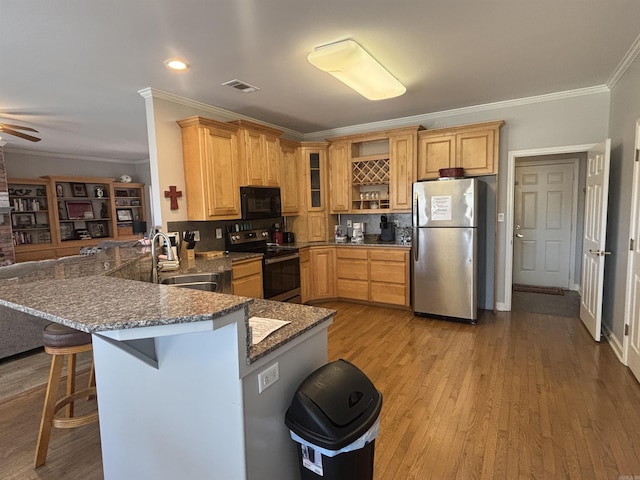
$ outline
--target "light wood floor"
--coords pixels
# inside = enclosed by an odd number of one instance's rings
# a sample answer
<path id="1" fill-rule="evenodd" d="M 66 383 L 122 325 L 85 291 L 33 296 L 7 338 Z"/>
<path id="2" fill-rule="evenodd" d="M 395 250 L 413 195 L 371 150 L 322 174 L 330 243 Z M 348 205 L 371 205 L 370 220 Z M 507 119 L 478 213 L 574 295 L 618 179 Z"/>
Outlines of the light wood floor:
<path id="1" fill-rule="evenodd" d="M 525 313 L 484 314 L 476 326 L 415 317 L 409 312 L 336 302 L 323 305 L 339 311 L 329 333 L 329 359 L 346 358 L 367 373 L 384 397 L 380 432 L 375 451 L 375 480 L 438 479 L 607 479 L 632 478 L 640 473 L 640 387 L 627 368 L 620 364 L 609 345 L 594 343 L 577 318 Z M 90 425 L 74 431 L 54 430 L 47 464 L 35 472 L 31 467 L 43 394 L 42 387 L 29 387 L 30 382 L 45 383 L 46 367 L 38 382 L 38 361 L 28 358 L 0 364 L 0 479 L 88 480 L 102 479 L 98 425 Z M 45 365 L 48 359 L 42 353 L 40 364 Z M 15 381 L 22 376 L 31 380 L 24 382 Z"/>

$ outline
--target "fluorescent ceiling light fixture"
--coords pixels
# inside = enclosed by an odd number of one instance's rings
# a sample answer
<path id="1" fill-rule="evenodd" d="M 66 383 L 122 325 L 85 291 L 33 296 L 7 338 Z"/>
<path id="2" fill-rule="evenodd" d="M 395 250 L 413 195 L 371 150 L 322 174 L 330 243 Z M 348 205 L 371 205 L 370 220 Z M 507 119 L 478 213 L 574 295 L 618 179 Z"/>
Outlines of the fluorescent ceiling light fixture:
<path id="1" fill-rule="evenodd" d="M 352 39 L 342 41 L 318 47 L 308 55 L 308 61 L 321 70 L 329 73 L 365 97 L 370 100 L 379 100 L 397 97 L 406 92 L 406 87 L 402 84 L 374 58 Z"/>
<path id="2" fill-rule="evenodd" d="M 176 71 L 185 71 L 189 69 L 189 64 L 184 61 L 180 59 L 174 58 L 166 60 L 165 61 L 165 66 L 170 69 Z"/>

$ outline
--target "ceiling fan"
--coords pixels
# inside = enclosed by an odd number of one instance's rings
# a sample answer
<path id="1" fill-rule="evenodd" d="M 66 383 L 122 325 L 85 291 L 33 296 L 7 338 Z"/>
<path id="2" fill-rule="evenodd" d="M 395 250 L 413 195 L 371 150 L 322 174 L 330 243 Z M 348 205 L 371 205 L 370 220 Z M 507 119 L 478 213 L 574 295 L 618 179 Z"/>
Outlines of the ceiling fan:
<path id="1" fill-rule="evenodd" d="M 33 142 L 37 142 L 41 140 L 41 139 L 31 135 L 17 131 L 18 130 L 23 130 L 38 133 L 38 131 L 32 128 L 23 126 L 8 124 L 4 123 L 0 123 L 0 133 L 5 133 L 19 137 Z"/>

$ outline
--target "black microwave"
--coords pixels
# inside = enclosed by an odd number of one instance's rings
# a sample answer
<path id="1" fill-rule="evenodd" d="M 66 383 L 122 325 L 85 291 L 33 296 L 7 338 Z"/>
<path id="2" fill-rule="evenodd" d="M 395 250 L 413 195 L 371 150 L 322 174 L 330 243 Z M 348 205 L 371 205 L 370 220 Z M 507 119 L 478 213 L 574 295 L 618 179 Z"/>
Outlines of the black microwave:
<path id="1" fill-rule="evenodd" d="M 242 219 L 248 220 L 281 217 L 281 203 L 280 188 L 276 187 L 240 187 Z"/>

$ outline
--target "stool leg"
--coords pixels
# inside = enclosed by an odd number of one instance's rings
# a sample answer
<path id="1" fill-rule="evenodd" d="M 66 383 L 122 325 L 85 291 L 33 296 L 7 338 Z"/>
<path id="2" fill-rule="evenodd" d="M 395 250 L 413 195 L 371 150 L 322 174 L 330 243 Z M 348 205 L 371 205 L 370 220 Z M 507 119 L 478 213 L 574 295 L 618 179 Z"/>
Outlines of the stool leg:
<path id="1" fill-rule="evenodd" d="M 45 463 L 47 454 L 55 408 L 56 401 L 62 370 L 64 359 L 64 355 L 53 355 L 51 365 L 49 378 L 46 391 L 37 445 L 34 466 L 37 468 Z"/>
<path id="2" fill-rule="evenodd" d="M 94 387 L 96 386 L 95 375 L 95 370 L 94 361 L 92 360 L 91 368 L 90 371 L 88 388 Z M 88 400 L 90 400 L 96 396 L 92 395 L 88 397 Z"/>
<path id="3" fill-rule="evenodd" d="M 75 391 L 76 364 L 76 354 L 68 354 L 67 357 L 67 374 L 66 391 L 66 395 L 72 395 Z M 66 406 L 65 413 L 67 418 L 70 418 L 74 416 L 74 403 L 72 402 Z"/>

